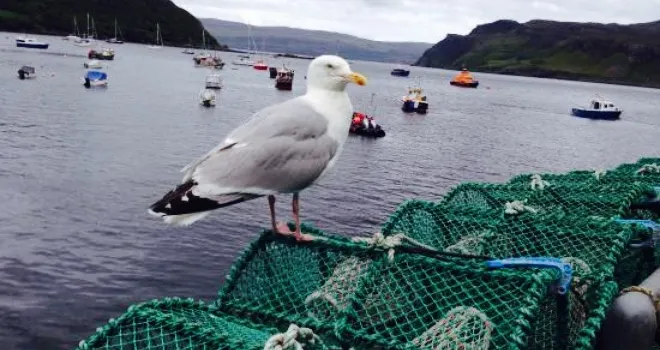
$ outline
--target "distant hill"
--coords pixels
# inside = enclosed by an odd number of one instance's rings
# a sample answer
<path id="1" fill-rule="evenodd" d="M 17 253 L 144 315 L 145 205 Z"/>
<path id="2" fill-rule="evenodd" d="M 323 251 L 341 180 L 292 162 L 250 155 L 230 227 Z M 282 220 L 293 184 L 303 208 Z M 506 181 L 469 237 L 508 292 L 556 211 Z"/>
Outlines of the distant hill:
<path id="1" fill-rule="evenodd" d="M 495 22 L 478 26 L 466 36 L 451 34 L 425 52 L 414 64 L 420 66 L 453 69 L 459 69 L 464 66 L 471 70 L 507 74 L 568 79 L 660 87 L 660 21 L 655 22 L 629 25 L 562 22 L 535 20 L 524 23 L 508 20 L 500 20 Z"/>
<path id="2" fill-rule="evenodd" d="M 76 15 L 79 29 L 84 32 L 86 28 L 86 12 L 94 19 L 99 39 L 103 39 L 114 36 L 114 21 L 116 17 L 124 40 L 139 43 L 154 43 L 156 35 L 156 23 L 160 23 L 163 41 L 165 45 L 174 46 L 187 46 L 192 41 L 193 46 L 201 46 L 203 27 L 199 20 L 184 10 L 178 7 L 169 0 L 0 0 L 0 31 L 25 32 L 29 33 L 59 35 L 67 35 L 73 32 L 73 19 Z M 219 43 L 208 34 L 209 44 L 220 49 Z"/>
<path id="3" fill-rule="evenodd" d="M 263 45 L 261 40 L 265 38 L 265 50 L 270 52 L 291 53 L 314 56 L 327 53 L 336 53 L 338 47 L 340 55 L 349 59 L 354 59 L 387 62 L 412 63 L 427 49 L 431 47 L 430 43 L 407 42 L 403 43 L 374 41 L 349 35 L 323 31 L 299 29 L 284 27 L 256 27 L 252 26 L 252 33 L 259 48 Z M 232 48 L 241 49 L 247 49 L 248 37 L 247 26 L 243 23 L 233 22 L 214 19 L 202 18 L 201 20 L 205 27 L 210 32 L 220 41 Z"/>

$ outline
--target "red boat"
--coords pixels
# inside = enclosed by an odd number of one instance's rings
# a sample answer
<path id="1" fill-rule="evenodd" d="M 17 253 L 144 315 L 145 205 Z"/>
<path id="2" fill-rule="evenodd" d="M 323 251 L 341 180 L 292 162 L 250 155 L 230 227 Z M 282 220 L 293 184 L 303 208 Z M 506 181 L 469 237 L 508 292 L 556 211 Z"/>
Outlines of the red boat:
<path id="1" fill-rule="evenodd" d="M 268 70 L 268 65 L 263 62 L 265 61 L 262 60 L 258 60 L 260 61 L 255 62 L 253 66 L 254 69 L 259 70 Z"/>

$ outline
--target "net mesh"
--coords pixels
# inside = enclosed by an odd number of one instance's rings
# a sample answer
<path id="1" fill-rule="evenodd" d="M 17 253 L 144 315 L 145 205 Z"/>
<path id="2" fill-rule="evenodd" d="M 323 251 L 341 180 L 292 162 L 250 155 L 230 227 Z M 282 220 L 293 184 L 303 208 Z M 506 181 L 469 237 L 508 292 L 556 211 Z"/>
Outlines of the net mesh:
<path id="1" fill-rule="evenodd" d="M 592 349 L 608 308 L 621 288 L 639 283 L 658 267 L 651 238 L 654 230 L 640 225 L 621 223 L 618 219 L 659 219 L 653 206 L 660 181 L 660 158 L 642 158 L 637 163 L 625 164 L 606 172 L 575 171 L 564 174 L 522 174 L 503 184 L 461 184 L 449 192 L 439 203 L 411 200 L 398 207 L 383 226 L 381 235 L 359 240 L 327 234 L 307 225 L 302 230 L 318 238 L 304 243 L 266 231 L 245 250 L 232 267 L 216 301 L 207 303 L 191 299 L 167 298 L 134 305 L 127 312 L 103 325 L 78 345 L 78 349 L 133 350 L 244 349 L 465 349 Z M 556 268 L 489 268 L 485 263 L 496 259 L 554 257 L 572 267 L 571 285 L 565 294 L 557 293 L 561 272 Z"/>

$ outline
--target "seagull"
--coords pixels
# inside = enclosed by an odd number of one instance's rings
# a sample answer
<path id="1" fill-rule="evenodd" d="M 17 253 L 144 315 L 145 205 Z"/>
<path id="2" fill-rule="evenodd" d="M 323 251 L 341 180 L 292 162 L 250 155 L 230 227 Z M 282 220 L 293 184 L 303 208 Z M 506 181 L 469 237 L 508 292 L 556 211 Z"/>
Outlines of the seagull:
<path id="1" fill-rule="evenodd" d="M 339 56 L 322 55 L 310 62 L 307 74 L 307 91 L 304 95 L 264 108 L 257 112 L 247 121 L 235 129 L 216 147 L 181 170 L 185 174 L 181 183 L 148 208 L 148 212 L 163 219 L 165 223 L 181 226 L 187 226 L 207 216 L 211 211 L 257 198 L 267 196 L 273 232 L 283 235 L 293 235 L 297 241 L 310 241 L 313 237 L 301 233 L 299 208 L 299 193 L 319 181 L 336 162 L 347 139 L 353 112 L 353 108 L 346 90 L 348 83 L 364 86 L 368 80 L 362 75 L 351 71 L 349 64 Z M 276 221 L 275 210 L 276 194 L 292 194 L 292 209 L 296 228 L 292 232 L 285 223 Z"/>

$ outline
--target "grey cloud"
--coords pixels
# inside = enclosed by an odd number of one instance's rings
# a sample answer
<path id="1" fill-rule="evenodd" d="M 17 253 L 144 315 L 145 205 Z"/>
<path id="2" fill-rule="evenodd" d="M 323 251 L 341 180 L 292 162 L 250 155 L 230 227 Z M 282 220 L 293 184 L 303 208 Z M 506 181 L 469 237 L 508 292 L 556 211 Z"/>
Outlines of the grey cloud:
<path id="1" fill-rule="evenodd" d="M 523 22 L 533 19 L 542 19 L 566 21 L 618 23 L 649 22 L 660 19 L 660 0 L 450 0 L 335 0 L 330 2 L 326 0 L 174 0 L 175 3 L 199 17 L 211 17 L 236 21 L 249 21 L 256 25 L 274 25 L 335 31 L 378 40 L 438 42 L 448 33 L 466 34 L 477 25 L 501 19 L 511 19 Z"/>

